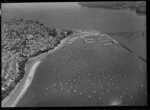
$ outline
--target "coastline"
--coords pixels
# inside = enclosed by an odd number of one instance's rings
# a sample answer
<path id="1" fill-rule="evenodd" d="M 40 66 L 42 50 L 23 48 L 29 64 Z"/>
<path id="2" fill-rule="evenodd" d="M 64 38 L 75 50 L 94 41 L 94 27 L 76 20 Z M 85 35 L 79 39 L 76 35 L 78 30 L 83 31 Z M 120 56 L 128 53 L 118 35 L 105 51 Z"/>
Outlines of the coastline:
<path id="1" fill-rule="evenodd" d="M 72 37 L 74 38 L 70 38 L 68 41 L 68 44 L 70 44 L 74 42 L 75 40 L 79 38 L 80 37 Z"/>
<path id="2" fill-rule="evenodd" d="M 23 83 L 23 87 L 20 93 L 19 92 L 19 96 L 17 96 L 17 98 L 14 102 L 14 103 L 10 105 L 8 104 L 7 106 L 7 104 L 9 100 L 15 92 L 17 89 L 21 84 L 24 78 L 18 83 L 14 89 L 10 94 L 9 96 L 5 98 L 2 102 L 2 107 L 15 107 L 21 98 L 22 96 L 23 98 L 23 96 L 27 90 L 27 89 L 30 85 L 31 84 L 34 77 L 34 74 L 38 66 L 41 62 L 42 58 L 43 59 L 48 55 L 54 52 L 64 46 L 68 39 L 70 39 L 69 35 L 68 37 L 67 37 L 60 41 L 60 45 L 59 43 L 54 49 L 50 50 L 47 52 L 39 55 L 33 58 L 29 59 L 29 60 L 26 65 L 25 70 L 26 71 L 28 71 L 29 68 L 29 73 L 24 73 L 29 75 L 27 77 L 25 83 L 24 85 Z M 35 63 L 32 63 L 33 62 Z M 30 64 L 31 63 L 33 64 Z"/>
<path id="3" fill-rule="evenodd" d="M 41 54 L 33 58 L 29 59 L 29 61 L 31 61 L 36 59 L 40 59 L 41 60 L 47 56 L 48 55 L 54 52 L 64 46 L 66 42 L 70 39 L 70 36 L 67 37 L 60 41 L 60 45 L 59 43 L 54 49 L 50 50 L 47 52 Z"/>
<path id="4" fill-rule="evenodd" d="M 26 72 L 29 67 L 28 77 L 27 75 L 27 77 L 24 84 L 23 83 L 23 87 L 21 91 L 17 97 L 17 99 L 15 99 L 14 103 L 13 103 L 10 105 L 8 106 L 13 107 L 17 106 L 18 103 L 24 95 L 30 86 L 32 82 L 37 68 L 42 61 L 42 59 L 44 59 L 47 55 L 51 54 L 61 48 L 67 43 L 70 41 L 71 41 L 71 43 L 79 37 L 80 37 L 82 38 L 84 36 L 84 37 L 87 36 L 94 35 L 93 31 L 92 33 L 88 31 L 82 31 L 78 32 L 81 33 L 81 35 L 79 35 L 78 34 L 74 36 L 79 36 L 77 37 L 70 38 L 73 36 L 69 36 L 62 40 L 61 40 L 60 44 L 59 44 L 53 49 L 48 51 L 48 52 L 41 54 L 36 57 L 29 59 L 29 62 L 34 62 L 31 66 L 27 65 L 26 64 L 25 70 Z M 11 96 L 12 94 L 13 96 L 13 94 L 21 84 L 22 80 L 20 83 L 19 82 L 12 93 L 11 92 L 10 98 Z M 85 34 L 87 35 L 82 35 L 83 34 Z M 10 99 L 7 97 L 8 99 L 6 100 Z M 6 102 L 7 104 L 7 101 Z"/>
<path id="5" fill-rule="evenodd" d="M 20 99 L 21 101 L 21 99 L 26 92 L 30 86 L 33 80 L 36 70 L 38 66 L 46 56 L 56 51 L 61 48 L 67 43 L 71 43 L 75 40 L 80 37 L 81 38 L 87 37 L 92 35 L 93 36 L 100 35 L 105 36 L 111 38 L 114 42 L 114 38 L 113 40 L 109 35 L 100 33 L 96 31 L 84 31 L 80 30 L 76 32 L 79 34 L 76 34 L 69 36 L 59 42 L 61 43 L 57 45 L 54 49 L 50 50 L 47 52 L 39 55 L 33 58 L 29 59 L 29 61 L 26 66 L 25 69 L 27 76 L 27 78 L 26 79 L 23 78 L 20 82 L 21 83 L 18 83 L 14 90 L 11 94 L 9 98 L 7 96 L 7 100 L 4 101 L 7 103 L 7 101 L 13 94 L 21 84 L 23 81 L 23 79 L 25 80 L 25 81 L 23 85 L 23 87 L 21 91 L 12 105 L 10 105 L 8 106 L 15 107 L 18 103 Z M 92 43 L 94 42 L 89 39 L 86 39 L 89 41 L 86 43 Z M 30 63 L 29 62 L 33 62 L 30 66 Z M 3 106 L 3 105 L 6 103 L 2 104 L 2 108 Z"/>
<path id="6" fill-rule="evenodd" d="M 23 96 L 29 87 L 32 82 L 33 79 L 36 71 L 36 69 L 39 65 L 41 62 L 40 61 L 36 61 L 33 65 L 28 76 L 27 77 L 25 84 L 24 83 L 23 88 L 21 92 L 15 101 L 11 106 L 11 107 L 15 107 L 19 101 Z"/>
<path id="7" fill-rule="evenodd" d="M 139 1 L 134 2 L 130 2 L 129 1 L 125 2 L 111 2 L 113 3 L 107 2 L 94 2 L 96 3 L 92 2 L 79 2 L 78 4 L 82 6 L 82 7 L 93 8 L 105 9 L 114 10 L 119 10 L 117 11 L 121 10 L 128 9 L 133 12 L 137 14 L 137 15 L 141 15 L 145 16 L 146 14 L 146 3 L 145 1 L 137 2 Z"/>
<path id="8" fill-rule="evenodd" d="M 1 104 L 6 105 L 1 108 L 22 107 L 39 107 L 84 106 L 111 106 L 115 102 L 121 101 L 120 106 L 135 106 L 133 105 L 143 106 L 147 104 L 147 84 L 145 75 L 147 72 L 147 53 L 146 49 L 147 39 L 147 18 L 146 14 L 139 14 L 141 9 L 133 9 L 123 7 L 121 8 L 114 7 L 114 9 L 111 8 L 79 6 L 79 2 L 72 2 L 70 6 L 66 1 L 65 3 L 37 3 L 28 3 L 24 5 L 16 3 L 12 7 L 10 3 L 4 7 L 5 14 L 1 17 L 7 19 L 2 21 L 2 45 L 3 67 L 1 78 L 2 76 L 2 97 Z M 62 41 L 68 37 L 69 37 L 66 43 L 61 45 Z M 111 1 L 98 1 L 95 4 L 103 2 L 111 3 Z M 27 89 L 21 94 L 22 89 Z M 36 66 L 37 61 L 41 62 Z M 113 1 L 117 3 L 122 1 Z M 91 38 L 94 40 L 85 40 Z"/>

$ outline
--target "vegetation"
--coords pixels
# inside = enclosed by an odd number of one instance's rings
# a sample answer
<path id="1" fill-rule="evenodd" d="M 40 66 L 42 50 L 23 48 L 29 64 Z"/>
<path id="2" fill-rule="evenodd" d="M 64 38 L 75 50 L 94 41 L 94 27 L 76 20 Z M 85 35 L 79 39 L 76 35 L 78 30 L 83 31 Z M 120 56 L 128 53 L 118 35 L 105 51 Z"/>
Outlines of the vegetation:
<path id="1" fill-rule="evenodd" d="M 2 78 L 1 82 L 2 86 L 1 85 L 2 95 L 2 100 L 7 97 L 10 93 L 20 81 L 23 77 L 25 73 L 25 69 L 26 63 L 29 59 L 55 48 L 60 42 L 63 39 L 67 37 L 72 34 L 73 34 L 73 31 L 69 30 L 65 30 L 59 31 L 56 29 L 46 26 L 38 21 L 20 19 L 20 20 L 13 19 L 7 20 L 2 19 L 2 38 L 1 42 L 2 60 L 2 71 L 1 78 Z"/>

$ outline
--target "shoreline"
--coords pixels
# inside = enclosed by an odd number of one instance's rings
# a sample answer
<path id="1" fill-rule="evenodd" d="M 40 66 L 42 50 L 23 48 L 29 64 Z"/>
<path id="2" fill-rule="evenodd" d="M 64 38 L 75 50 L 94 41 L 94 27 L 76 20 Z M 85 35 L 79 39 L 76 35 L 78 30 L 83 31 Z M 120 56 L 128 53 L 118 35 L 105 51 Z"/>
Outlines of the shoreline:
<path id="1" fill-rule="evenodd" d="M 17 98 L 12 105 L 10 105 L 8 106 L 15 107 L 18 103 L 20 99 L 21 101 L 21 99 L 24 95 L 30 86 L 33 80 L 36 70 L 38 66 L 46 56 L 51 54 L 61 48 L 67 43 L 70 44 L 68 43 L 73 43 L 73 41 L 74 41 L 78 38 L 82 38 L 87 37 L 93 35 L 91 36 L 101 35 L 111 38 L 108 35 L 100 33 L 96 31 L 84 31 L 80 30 L 75 32 L 77 32 L 77 34 L 72 34 L 74 35 L 69 36 L 59 42 L 61 43 L 57 45 L 54 49 L 50 50 L 47 52 L 39 55 L 33 58 L 29 59 L 28 63 L 27 64 L 25 68 L 25 71 L 29 70 L 30 71 L 26 73 L 28 74 L 23 85 L 23 87 L 21 91 L 17 97 Z M 10 97 L 8 97 L 7 98 L 6 102 L 7 104 L 7 100 L 12 97 L 11 96 L 11 95 L 14 95 L 13 94 L 21 84 L 23 82 L 23 78 L 21 82 L 20 80 L 20 83 L 17 84 L 13 92 L 10 94 Z M 31 64 L 33 65 L 28 64 L 30 62 L 35 62 L 33 63 Z M 89 41 L 88 43 L 93 43 L 93 41 L 91 42 Z M 3 108 L 3 103 L 2 106 Z M 114 39 L 113 40 L 114 42 Z M 5 105 L 5 102 L 4 103 Z"/>
<path id="2" fill-rule="evenodd" d="M 102 9 L 113 10 L 117 11 L 124 10 L 128 10 L 135 13 L 135 14 L 139 15 L 146 16 L 146 2 L 142 2 L 138 3 L 140 2 L 136 2 L 132 3 L 134 2 L 123 3 L 119 2 L 121 3 L 117 2 L 119 3 L 107 3 L 109 2 L 101 3 L 97 3 L 97 4 L 90 2 L 92 3 L 88 2 L 86 3 L 82 2 L 77 3 L 83 7 L 92 8 Z"/>
<path id="3" fill-rule="evenodd" d="M 24 86 L 23 84 L 23 88 L 19 95 L 15 101 L 11 106 L 11 107 L 15 107 L 18 103 L 20 99 L 21 101 L 21 99 L 26 92 L 30 86 L 34 78 L 35 73 L 37 68 L 42 61 L 42 59 L 44 59 L 47 55 L 51 54 L 65 45 L 65 44 L 69 38 L 69 36 L 65 38 L 66 39 L 61 40 L 60 44 L 57 45 L 54 49 L 50 50 L 47 52 L 37 56 L 38 57 L 32 58 L 28 61 L 36 61 L 31 65 L 28 76 L 27 77 Z M 27 68 L 30 68 L 28 67 L 24 68 L 27 70 Z"/>
<path id="4" fill-rule="evenodd" d="M 47 52 L 41 54 L 33 58 L 29 59 L 29 61 L 36 60 L 34 59 L 38 59 L 43 60 L 41 59 L 46 58 L 44 57 L 50 54 L 63 47 L 67 41 L 68 40 L 70 39 L 70 36 L 67 37 L 59 42 L 61 43 L 57 45 L 54 49 L 50 50 Z"/>
<path id="5" fill-rule="evenodd" d="M 24 85 L 23 84 L 23 88 L 21 92 L 15 101 L 11 106 L 11 107 L 15 107 L 19 101 L 24 95 L 27 90 L 31 84 L 32 82 L 37 68 L 41 62 L 42 61 L 36 61 L 33 65 L 30 71 L 29 75 L 28 75 Z"/>
<path id="6" fill-rule="evenodd" d="M 59 42 L 61 43 L 57 45 L 54 49 L 50 50 L 47 52 L 39 55 L 33 58 L 29 59 L 29 60 L 26 65 L 25 70 L 26 72 L 29 68 L 29 72 L 25 82 L 25 84 L 23 84 L 23 88 L 19 94 L 20 95 L 16 97 L 18 97 L 14 102 L 13 104 L 9 105 L 6 104 L 10 102 L 8 102 L 11 97 L 13 97 L 13 95 L 17 89 L 21 84 L 24 78 L 18 83 L 14 89 L 10 94 L 9 96 L 5 98 L 2 102 L 2 107 L 15 107 L 20 99 L 22 98 L 20 97 L 24 97 L 22 96 L 26 93 L 27 89 L 30 85 L 31 84 L 34 77 L 35 72 L 38 66 L 42 61 L 41 60 L 43 59 L 48 55 L 63 47 L 67 41 L 69 38 L 70 40 L 70 36 L 67 37 Z M 35 63 L 32 63 L 33 61 Z M 32 64 L 30 65 L 31 62 Z"/>

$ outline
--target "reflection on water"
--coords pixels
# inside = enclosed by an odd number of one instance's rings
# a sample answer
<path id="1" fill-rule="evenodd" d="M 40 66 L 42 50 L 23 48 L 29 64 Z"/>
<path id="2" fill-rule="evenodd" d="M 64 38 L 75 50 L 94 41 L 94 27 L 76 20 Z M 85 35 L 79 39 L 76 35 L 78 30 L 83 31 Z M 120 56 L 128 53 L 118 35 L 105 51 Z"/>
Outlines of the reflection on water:
<path id="1" fill-rule="evenodd" d="M 119 100 L 112 100 L 110 103 L 110 105 L 121 105 L 121 101 Z"/>

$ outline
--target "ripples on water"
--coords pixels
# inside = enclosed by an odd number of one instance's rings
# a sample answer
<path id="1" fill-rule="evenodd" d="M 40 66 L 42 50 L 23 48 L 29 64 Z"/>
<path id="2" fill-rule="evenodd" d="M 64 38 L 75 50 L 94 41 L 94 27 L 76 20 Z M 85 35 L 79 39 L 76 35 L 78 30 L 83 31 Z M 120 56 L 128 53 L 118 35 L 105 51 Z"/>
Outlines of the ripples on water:
<path id="1" fill-rule="evenodd" d="M 18 106 L 47 106 L 84 105 L 90 106 L 91 105 L 115 105 L 119 104 L 128 105 L 142 105 L 146 104 L 146 99 L 147 95 L 146 88 L 146 64 L 137 57 L 130 53 L 126 50 L 122 48 L 117 44 L 113 43 L 109 40 L 102 37 L 95 38 L 93 43 L 86 43 L 86 40 L 82 39 L 77 39 L 49 56 L 48 60 L 43 63 L 36 74 L 34 80 L 31 85 L 29 89 L 23 98 L 20 102 Z M 129 12 L 123 11 L 114 11 L 102 9 L 86 8 L 81 7 L 75 3 L 69 4 L 59 5 L 61 4 L 56 5 L 45 3 L 46 4 L 33 5 L 35 4 L 25 5 L 17 4 L 11 5 L 13 4 L 2 5 L 3 10 L 2 17 L 18 18 L 31 19 L 40 21 L 51 27 L 55 27 L 59 29 L 69 28 L 74 29 L 90 29 L 97 30 L 103 32 L 117 32 L 146 30 L 146 17 L 140 16 Z M 120 36 L 111 36 L 116 40 L 128 46 L 140 55 L 144 57 L 143 53 L 146 53 L 146 36 L 137 38 L 131 41 L 131 37 L 125 36 L 124 37 L 119 35 Z"/>
<path id="2" fill-rule="evenodd" d="M 49 60 L 43 63 L 36 74 L 35 79 L 33 83 L 24 98 L 20 103 L 20 106 L 65 106 L 78 105 L 82 106 L 87 105 L 85 106 L 100 105 L 98 106 L 105 105 L 133 105 L 140 104 L 142 105 L 146 103 L 146 76 L 146 64 L 135 56 L 124 49 L 117 44 L 105 45 L 101 45 L 105 42 L 99 42 L 103 40 L 99 40 L 100 36 L 95 37 L 79 39 L 75 40 L 72 44 L 68 44 L 58 51 L 57 51 L 49 56 Z M 86 43 L 84 39 L 93 39 L 96 43 Z M 102 39 L 107 42 L 111 42 L 109 38 Z"/>

